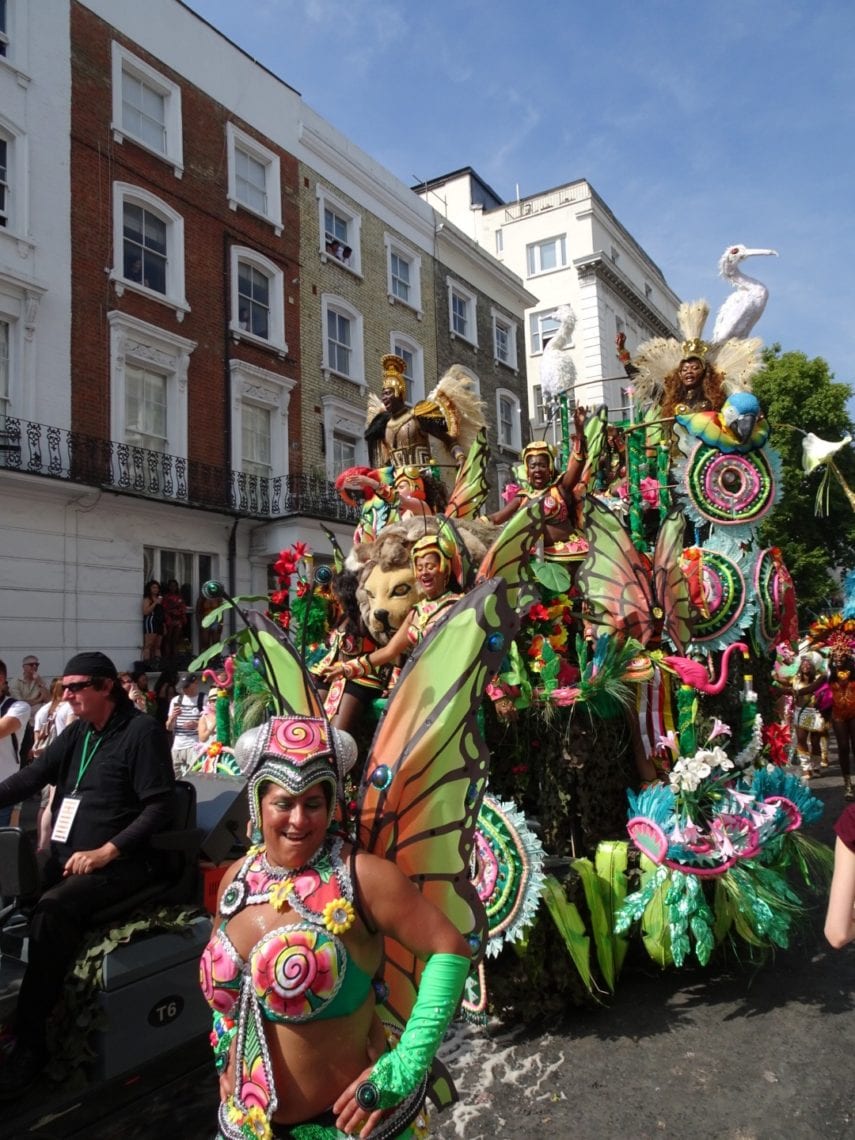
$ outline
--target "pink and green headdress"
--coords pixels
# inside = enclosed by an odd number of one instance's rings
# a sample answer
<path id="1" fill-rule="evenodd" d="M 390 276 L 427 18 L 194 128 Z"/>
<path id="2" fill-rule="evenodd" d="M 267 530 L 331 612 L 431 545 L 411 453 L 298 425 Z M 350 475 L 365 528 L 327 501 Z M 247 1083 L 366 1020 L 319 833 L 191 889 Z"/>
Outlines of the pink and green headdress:
<path id="1" fill-rule="evenodd" d="M 330 788 L 328 823 L 332 821 L 336 807 L 343 797 L 343 780 L 356 758 L 356 746 L 352 737 L 331 727 L 325 716 L 286 715 L 273 717 L 265 723 L 243 733 L 235 745 L 235 754 L 242 772 L 248 776 L 248 795 L 251 820 L 254 829 L 261 827 L 261 787 L 270 781 L 296 797 L 321 782 Z"/>

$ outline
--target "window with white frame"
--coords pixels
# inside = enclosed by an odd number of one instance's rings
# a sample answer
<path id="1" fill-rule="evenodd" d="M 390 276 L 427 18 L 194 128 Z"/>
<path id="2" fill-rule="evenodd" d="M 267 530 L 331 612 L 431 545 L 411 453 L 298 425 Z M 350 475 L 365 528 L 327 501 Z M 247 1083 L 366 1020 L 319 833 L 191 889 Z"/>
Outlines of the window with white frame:
<path id="1" fill-rule="evenodd" d="M 319 186 L 317 190 L 319 205 L 320 249 L 323 260 L 332 260 L 357 273 L 361 272 L 360 242 L 361 218 L 341 201 Z"/>
<path id="2" fill-rule="evenodd" d="M 384 238 L 387 258 L 387 293 L 390 303 L 402 303 L 421 315 L 421 257 L 387 233 Z"/>
<path id="3" fill-rule="evenodd" d="M 526 249 L 527 263 L 527 275 L 530 277 L 549 272 L 566 266 L 566 240 L 565 235 L 560 235 L 527 245 Z"/>
<path id="4" fill-rule="evenodd" d="M 196 346 L 194 342 L 119 311 L 108 312 L 111 361 L 111 439 L 178 457 L 187 455 L 187 378 L 190 356 Z"/>
<path id="5" fill-rule="evenodd" d="M 122 295 L 126 287 L 143 292 L 174 307 L 180 321 L 189 309 L 184 293 L 184 225 L 182 216 L 163 201 L 144 189 L 123 183 L 114 183 L 113 201 L 114 219 L 114 266 L 111 274 L 118 295 Z"/>
<path id="6" fill-rule="evenodd" d="M 364 385 L 363 328 L 363 317 L 357 310 L 342 298 L 330 295 L 322 295 L 323 344 L 322 367 L 326 372 L 341 376 L 359 385 Z"/>
<path id="7" fill-rule="evenodd" d="M 230 121 L 226 124 L 228 159 L 228 204 L 233 211 L 239 206 L 266 219 L 272 224 L 277 235 L 282 234 L 280 164 L 278 156 L 258 142 Z"/>
<path id="8" fill-rule="evenodd" d="M 498 441 L 500 446 L 519 451 L 521 445 L 520 402 L 517 396 L 508 390 L 499 388 L 496 394 L 496 412 Z"/>
<path id="9" fill-rule="evenodd" d="M 236 339 L 252 339 L 265 342 L 284 356 L 287 352 L 284 322 L 284 271 L 268 258 L 246 247 L 234 246 L 230 250 L 232 288 L 231 301 L 230 330 Z"/>
<path id="10" fill-rule="evenodd" d="M 503 230 L 500 228 L 495 231 L 495 250 L 496 256 L 501 256 L 503 253 Z"/>
<path id="11" fill-rule="evenodd" d="M 125 372 L 125 441 L 133 445 L 160 452 L 167 452 L 167 375 L 147 366 L 128 362 Z"/>
<path id="12" fill-rule="evenodd" d="M 447 287 L 448 291 L 449 322 L 452 338 L 460 337 L 476 347 L 478 343 L 477 332 L 477 299 L 475 294 L 455 281 L 448 279 Z"/>
<path id="13" fill-rule="evenodd" d="M 554 308 L 530 314 L 529 321 L 529 326 L 532 354 L 540 354 L 559 329 L 561 322 L 557 314 L 557 309 Z"/>
<path id="14" fill-rule="evenodd" d="M 0 0 L 0 57 L 5 57 L 8 52 L 8 48 L 9 40 L 8 35 L 7 12 L 7 0 Z"/>
<path id="15" fill-rule="evenodd" d="M 289 468 L 289 433 L 288 424 L 290 396 L 297 382 L 278 373 L 238 360 L 230 360 L 232 404 L 232 469 L 260 478 L 268 478 L 287 475 Z"/>
<path id="16" fill-rule="evenodd" d="M 494 360 L 517 372 L 516 324 L 496 309 L 492 309 L 491 313 L 493 333 Z"/>
<path id="17" fill-rule="evenodd" d="M 532 385 L 532 395 L 534 418 L 534 423 L 539 426 L 545 425 L 548 421 L 549 411 L 545 402 L 541 385 Z"/>
<path id="18" fill-rule="evenodd" d="M 406 382 L 406 390 L 405 399 L 408 404 L 412 405 L 424 399 L 425 394 L 424 385 L 424 352 L 421 346 L 411 338 L 400 333 L 392 332 L 390 339 L 391 351 L 403 359 L 405 363 L 404 377 Z"/>
<path id="19" fill-rule="evenodd" d="M 0 113 L 0 227 L 27 240 L 29 231 L 28 203 L 30 198 L 28 186 L 29 168 L 27 135 L 19 131 L 16 125 Z"/>
<path id="20" fill-rule="evenodd" d="M 326 477 L 332 482 L 341 471 L 354 466 L 366 466 L 369 462 L 367 445 L 363 437 L 364 427 L 364 410 L 333 395 L 322 396 L 325 467 Z"/>
<path id="21" fill-rule="evenodd" d="M 162 157 L 172 165 L 176 176 L 181 177 L 183 173 L 183 148 L 180 87 L 113 40 L 112 49 L 112 126 L 114 139 L 121 143 L 126 138 Z"/>

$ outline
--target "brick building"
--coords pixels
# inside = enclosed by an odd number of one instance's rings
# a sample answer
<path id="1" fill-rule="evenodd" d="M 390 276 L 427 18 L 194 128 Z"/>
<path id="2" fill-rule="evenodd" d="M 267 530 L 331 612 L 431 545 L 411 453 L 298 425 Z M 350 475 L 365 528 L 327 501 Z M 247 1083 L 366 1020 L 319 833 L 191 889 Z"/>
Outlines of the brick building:
<path id="1" fill-rule="evenodd" d="M 49 675 L 77 648 L 99 646 L 124 666 L 139 655 L 142 587 L 148 577 L 179 580 L 191 613 L 203 580 L 220 576 L 234 592 L 261 591 L 277 551 L 299 537 L 323 553 L 322 522 L 348 541 L 352 521 L 328 482 L 339 466 L 360 457 L 368 384 L 379 390 L 379 357 L 393 349 L 406 355 L 415 400 L 428 391 L 460 347 L 494 418 L 499 380 L 524 392 L 524 372 L 489 352 L 486 327 L 479 344 L 452 340 L 444 287 L 448 266 L 479 306 L 478 324 L 492 308 L 513 324 L 532 301 L 518 280 L 437 216 L 434 210 L 311 111 L 286 83 L 265 70 L 177 0 L 44 0 L 0 0 L 0 329 L 0 486 L 5 526 L 0 562 L 2 651 L 13 665 L 17 651 L 37 651 Z"/>

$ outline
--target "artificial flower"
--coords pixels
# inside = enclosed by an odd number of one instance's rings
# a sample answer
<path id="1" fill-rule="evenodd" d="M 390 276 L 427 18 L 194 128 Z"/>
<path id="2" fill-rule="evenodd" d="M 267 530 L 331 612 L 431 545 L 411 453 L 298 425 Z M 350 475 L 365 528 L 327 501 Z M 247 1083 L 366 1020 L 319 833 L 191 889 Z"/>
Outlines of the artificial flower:
<path id="1" fill-rule="evenodd" d="M 640 482 L 640 487 L 642 500 L 650 506 L 657 506 L 659 502 L 660 487 L 657 479 L 650 477 L 645 477 Z"/>
<path id="2" fill-rule="evenodd" d="M 273 605 L 278 606 L 284 606 L 288 604 L 289 596 L 289 592 L 286 588 L 282 590 L 275 591 L 270 594 L 270 600 Z"/>
<path id="3" fill-rule="evenodd" d="M 505 503 L 509 503 L 520 494 L 520 488 L 518 484 L 513 483 L 506 484 L 501 496 Z"/>
<path id="4" fill-rule="evenodd" d="M 731 731 L 730 726 L 723 722 L 716 717 L 712 727 L 707 738 L 707 743 L 708 743 L 717 737 L 724 735 L 731 736 Z"/>
<path id="5" fill-rule="evenodd" d="M 669 730 L 666 735 L 658 737 L 656 743 L 657 749 L 662 749 L 670 752 L 672 759 L 676 759 L 679 754 L 679 742 L 675 733 L 673 730 Z"/>
<path id="6" fill-rule="evenodd" d="M 269 895 L 269 901 L 276 911 L 283 911 L 289 904 L 289 897 L 293 891 L 294 887 L 294 883 L 291 878 L 287 878 L 275 884 L 270 890 Z"/>
<path id="7" fill-rule="evenodd" d="M 326 928 L 335 935 L 340 935 L 348 931 L 355 921 L 355 911 L 349 901 L 343 898 L 338 898 L 327 903 L 323 911 L 323 921 Z"/>
<path id="8" fill-rule="evenodd" d="M 296 541 L 292 547 L 294 558 L 297 560 L 304 558 L 310 553 L 310 549 L 307 543 L 300 541 Z"/>

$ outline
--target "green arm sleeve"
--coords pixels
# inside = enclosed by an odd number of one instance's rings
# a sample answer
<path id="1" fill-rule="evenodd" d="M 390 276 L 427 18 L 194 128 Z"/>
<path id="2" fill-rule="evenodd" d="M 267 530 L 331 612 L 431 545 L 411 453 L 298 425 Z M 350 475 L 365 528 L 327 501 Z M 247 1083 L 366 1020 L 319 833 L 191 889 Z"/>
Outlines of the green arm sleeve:
<path id="1" fill-rule="evenodd" d="M 380 1058 L 372 1070 L 370 1081 L 380 1095 L 376 1106 L 384 1109 L 392 1107 L 413 1091 L 429 1068 L 447 1027 L 456 1011 L 471 963 L 469 959 L 454 954 L 438 953 L 431 956 L 424 968 L 415 1005 L 397 1047 Z"/>

